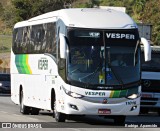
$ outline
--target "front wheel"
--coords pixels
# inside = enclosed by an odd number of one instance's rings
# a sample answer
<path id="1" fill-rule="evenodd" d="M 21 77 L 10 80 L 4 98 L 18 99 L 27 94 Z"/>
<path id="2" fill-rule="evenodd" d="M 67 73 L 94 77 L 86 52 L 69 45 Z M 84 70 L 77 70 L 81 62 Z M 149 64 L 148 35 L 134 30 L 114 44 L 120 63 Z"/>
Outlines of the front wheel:
<path id="1" fill-rule="evenodd" d="M 22 90 L 20 93 L 20 112 L 23 114 L 29 114 L 30 112 L 30 107 L 24 105 L 24 95 Z"/>
<path id="2" fill-rule="evenodd" d="M 55 118 L 56 122 L 65 122 L 66 116 L 66 115 L 57 111 L 56 106 L 56 99 L 54 102 L 54 110 L 53 114 Z"/>
<path id="3" fill-rule="evenodd" d="M 31 111 L 31 115 L 38 115 L 40 110 L 37 108 L 32 107 Z"/>

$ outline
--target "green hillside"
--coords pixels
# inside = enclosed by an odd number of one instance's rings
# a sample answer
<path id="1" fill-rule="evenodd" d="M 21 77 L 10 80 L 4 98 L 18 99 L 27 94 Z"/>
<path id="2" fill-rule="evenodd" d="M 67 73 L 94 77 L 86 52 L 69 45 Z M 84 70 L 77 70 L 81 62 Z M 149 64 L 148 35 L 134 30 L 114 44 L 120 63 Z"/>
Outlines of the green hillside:
<path id="1" fill-rule="evenodd" d="M 0 53 L 9 52 L 10 52 L 11 47 L 12 37 L 10 36 L 4 35 L 0 35 Z"/>
<path id="2" fill-rule="evenodd" d="M 77 7 L 75 8 L 84 7 L 89 7 L 91 8 L 97 6 L 121 6 L 126 7 L 127 12 L 136 22 L 141 23 L 153 24 L 152 33 L 152 40 L 155 45 L 160 45 L 160 0 L 0 0 L 0 34 L 11 34 L 12 30 L 14 24 L 19 21 L 28 19 L 35 16 L 51 11 L 63 8 L 66 3 L 71 3 L 72 7 Z"/>

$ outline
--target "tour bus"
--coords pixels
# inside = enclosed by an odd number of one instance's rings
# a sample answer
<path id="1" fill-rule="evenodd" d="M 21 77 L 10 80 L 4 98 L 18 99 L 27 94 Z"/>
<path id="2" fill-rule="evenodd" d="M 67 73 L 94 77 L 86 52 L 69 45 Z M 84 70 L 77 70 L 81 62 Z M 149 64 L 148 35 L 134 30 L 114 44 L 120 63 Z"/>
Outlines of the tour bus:
<path id="1" fill-rule="evenodd" d="M 160 83 L 160 47 L 158 46 L 152 46 L 152 60 L 148 62 L 144 62 L 143 56 L 142 59 L 142 88 L 141 105 L 141 113 L 147 114 L 150 111 L 157 111 L 160 116 L 160 87 L 159 89 Z M 142 53 L 143 51 L 143 46 L 142 48 Z"/>
<path id="2" fill-rule="evenodd" d="M 113 118 L 115 123 L 124 123 L 126 115 L 139 115 L 140 105 L 141 85 L 140 87 L 141 71 L 140 65 L 141 61 L 141 52 L 140 43 L 143 42 L 145 49 L 145 61 L 149 61 L 151 53 L 149 44 L 147 40 L 143 38 L 139 38 L 138 29 L 135 23 L 126 13 L 110 9 L 94 9 L 80 8 L 76 9 L 63 9 L 47 13 L 15 24 L 13 34 L 13 42 L 11 54 L 11 99 L 16 104 L 20 104 L 20 113 L 37 115 L 41 109 L 53 111 L 53 115 L 57 122 L 65 122 L 66 116 L 73 115 L 94 115 Z M 119 55 L 122 62 L 119 66 L 116 60 Z"/>

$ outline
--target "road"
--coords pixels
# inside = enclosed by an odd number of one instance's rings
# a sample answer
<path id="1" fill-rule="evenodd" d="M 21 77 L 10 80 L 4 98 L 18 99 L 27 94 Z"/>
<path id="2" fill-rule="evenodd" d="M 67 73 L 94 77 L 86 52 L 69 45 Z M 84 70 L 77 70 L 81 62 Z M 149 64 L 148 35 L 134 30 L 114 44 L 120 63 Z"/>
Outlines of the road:
<path id="1" fill-rule="evenodd" d="M 68 120 L 67 118 L 66 123 L 59 123 L 55 122 L 55 120 L 52 116 L 52 112 L 45 111 L 41 111 L 39 115 L 22 115 L 19 111 L 19 106 L 14 104 L 11 100 L 10 97 L 11 96 L 0 95 L 0 122 L 12 122 L 35 123 L 43 123 L 42 126 L 43 127 L 48 128 L 46 127 L 53 128 L 95 128 L 110 128 L 115 127 L 113 128 L 125 127 L 124 125 L 122 126 L 114 125 L 113 120 L 109 119 L 105 119 L 100 117 L 91 116 L 75 117 L 68 117 Z M 151 112 L 147 115 L 133 116 L 127 116 L 126 121 L 126 123 L 131 123 L 132 125 L 137 122 L 143 123 L 144 122 L 154 123 L 159 122 L 160 124 L 160 117 L 156 114 L 158 113 Z"/>

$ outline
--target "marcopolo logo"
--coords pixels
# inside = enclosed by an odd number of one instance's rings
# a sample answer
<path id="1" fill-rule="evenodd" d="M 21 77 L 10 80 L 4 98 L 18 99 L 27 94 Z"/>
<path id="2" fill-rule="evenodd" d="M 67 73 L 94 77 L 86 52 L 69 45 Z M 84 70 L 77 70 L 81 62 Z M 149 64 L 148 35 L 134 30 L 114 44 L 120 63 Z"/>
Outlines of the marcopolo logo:
<path id="1" fill-rule="evenodd" d="M 106 37 L 109 39 L 127 39 L 134 40 L 135 39 L 135 35 L 131 34 L 117 33 L 106 33 Z"/>
<path id="2" fill-rule="evenodd" d="M 105 92 L 85 92 L 85 95 L 90 96 L 105 96 Z"/>

